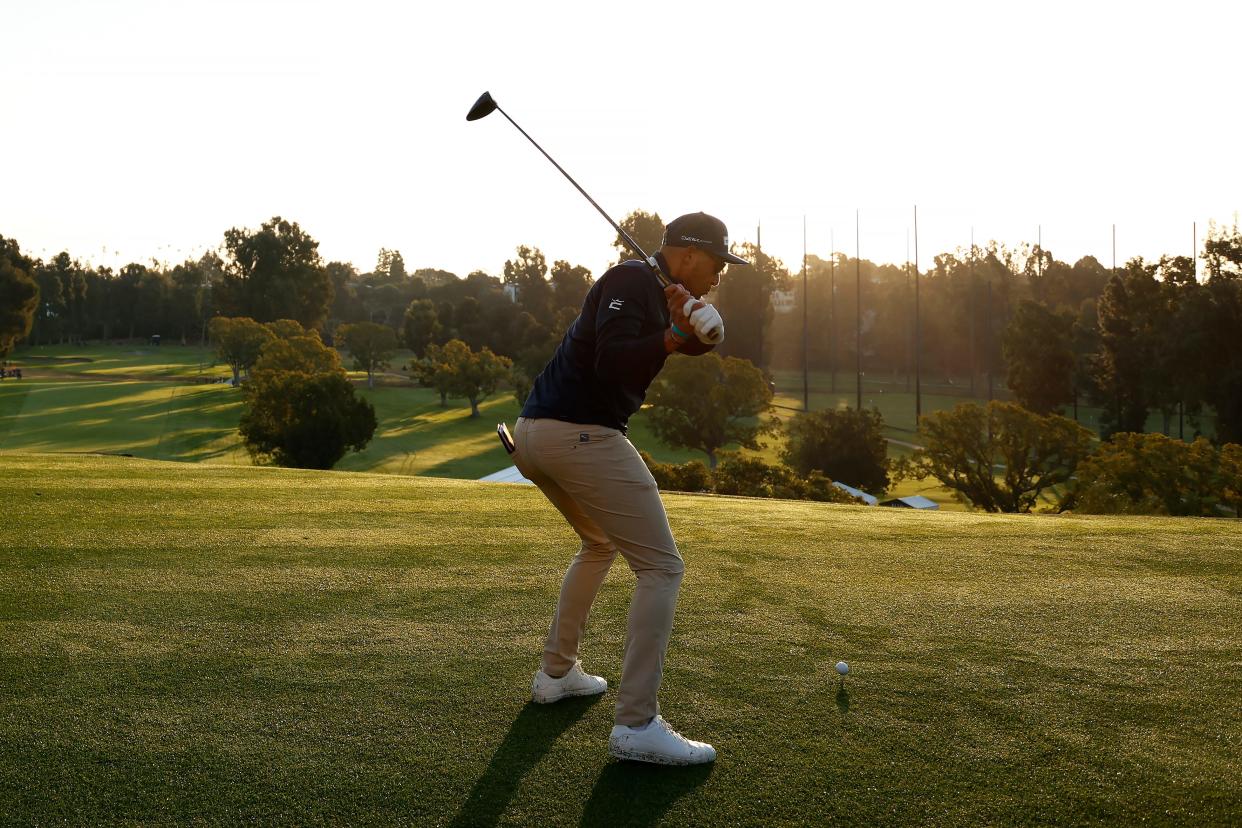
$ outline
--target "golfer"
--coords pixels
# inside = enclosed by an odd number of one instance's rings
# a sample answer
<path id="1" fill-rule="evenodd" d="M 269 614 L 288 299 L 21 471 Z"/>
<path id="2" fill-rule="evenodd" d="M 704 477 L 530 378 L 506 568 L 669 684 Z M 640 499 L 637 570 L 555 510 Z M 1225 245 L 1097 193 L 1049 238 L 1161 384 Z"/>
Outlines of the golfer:
<path id="1" fill-rule="evenodd" d="M 726 226 L 718 219 L 700 212 L 679 217 L 666 226 L 662 247 L 655 256 L 674 284 L 663 289 L 649 265 L 634 259 L 611 268 L 593 286 L 551 360 L 539 374 L 516 425 L 514 459 L 518 469 L 541 489 L 581 538 L 581 546 L 566 573 L 532 690 L 533 701 L 548 704 L 567 697 L 599 694 L 608 690 L 606 679 L 585 673 L 578 659 L 580 643 L 591 606 L 618 552 L 638 579 L 630 607 L 621 681 L 608 751 L 618 758 L 673 765 L 708 763 L 716 758 L 713 746 L 681 737 L 660 715 L 657 698 L 684 564 L 672 535 L 654 479 L 626 435 L 628 418 L 641 407 L 647 389 L 673 351 L 699 356 L 715 347 L 706 343 L 723 324 L 715 308 L 698 300 L 717 284 L 727 263 L 747 264 L 729 252 Z"/>

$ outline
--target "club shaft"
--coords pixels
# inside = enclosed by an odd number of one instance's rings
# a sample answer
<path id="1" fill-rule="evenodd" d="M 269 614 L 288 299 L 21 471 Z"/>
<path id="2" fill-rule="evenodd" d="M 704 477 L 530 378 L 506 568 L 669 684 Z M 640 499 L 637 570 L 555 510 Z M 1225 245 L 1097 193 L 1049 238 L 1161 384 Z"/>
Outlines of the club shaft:
<path id="1" fill-rule="evenodd" d="M 617 232 L 634 253 L 638 255 L 643 262 L 649 263 L 649 256 L 602 208 L 546 151 L 497 104 L 496 109 L 548 160 L 591 204 Z M 661 283 L 666 285 L 671 283 L 659 268 L 653 268 Z"/>

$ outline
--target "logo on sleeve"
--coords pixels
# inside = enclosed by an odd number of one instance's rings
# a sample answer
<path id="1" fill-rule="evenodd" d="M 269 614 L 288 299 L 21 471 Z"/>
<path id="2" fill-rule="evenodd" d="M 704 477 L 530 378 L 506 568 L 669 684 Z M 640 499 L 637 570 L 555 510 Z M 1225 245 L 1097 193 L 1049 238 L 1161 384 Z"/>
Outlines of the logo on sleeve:
<path id="1" fill-rule="evenodd" d="M 610 301 L 608 308 L 612 310 L 620 310 L 625 300 L 621 299 L 614 299 Z"/>

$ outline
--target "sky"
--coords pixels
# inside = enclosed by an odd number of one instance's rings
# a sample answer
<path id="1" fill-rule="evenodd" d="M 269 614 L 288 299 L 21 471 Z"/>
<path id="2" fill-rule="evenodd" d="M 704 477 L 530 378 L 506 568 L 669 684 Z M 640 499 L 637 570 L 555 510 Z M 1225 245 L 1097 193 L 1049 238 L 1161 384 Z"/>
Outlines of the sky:
<path id="1" fill-rule="evenodd" d="M 914 255 L 913 212 L 918 205 L 918 256 L 925 269 L 935 254 L 992 238 L 1012 248 L 1037 240 L 1065 262 L 1090 254 L 1110 264 L 1115 226 L 1117 260 L 1189 253 L 1211 223 L 1232 227 L 1242 206 L 1236 33 L 1242 30 L 1242 4 L 1234 2 L 840 2 L 404 3 L 255 0 L 0 0 L 0 233 L 45 259 L 62 250 L 96 265 L 182 260 L 219 246 L 229 227 L 255 228 L 275 214 L 296 222 L 320 243 L 321 256 L 371 270 L 380 247 L 399 250 L 408 266 L 498 274 L 520 244 L 601 273 L 614 257 L 612 228 L 500 114 L 467 124 L 464 114 L 484 89 L 617 220 L 635 208 L 670 218 L 701 209 L 725 220 L 733 242 L 756 241 L 796 271 L 804 248 L 823 257 L 835 250 L 897 264 Z"/>

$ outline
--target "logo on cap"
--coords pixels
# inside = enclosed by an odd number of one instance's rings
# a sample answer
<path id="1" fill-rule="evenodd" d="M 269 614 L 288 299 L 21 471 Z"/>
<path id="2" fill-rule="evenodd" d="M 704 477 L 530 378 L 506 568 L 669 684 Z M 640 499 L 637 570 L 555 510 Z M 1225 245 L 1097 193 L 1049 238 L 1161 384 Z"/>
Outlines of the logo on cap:
<path id="1" fill-rule="evenodd" d="M 681 244 L 673 246 L 697 245 L 727 262 L 735 264 L 748 264 L 745 260 L 730 252 L 726 225 L 717 218 L 702 212 L 682 215 L 668 223 L 665 228 L 664 243 L 668 244 L 670 239 L 677 239 Z"/>

